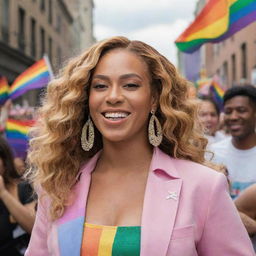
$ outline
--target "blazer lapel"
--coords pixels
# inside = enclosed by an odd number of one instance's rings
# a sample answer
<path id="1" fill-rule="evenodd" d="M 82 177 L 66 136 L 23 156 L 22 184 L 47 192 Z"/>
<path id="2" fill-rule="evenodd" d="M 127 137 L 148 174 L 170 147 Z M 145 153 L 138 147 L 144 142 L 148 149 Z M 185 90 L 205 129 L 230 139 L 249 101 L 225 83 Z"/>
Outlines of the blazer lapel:
<path id="1" fill-rule="evenodd" d="M 73 190 L 72 190 L 74 201 L 71 205 L 67 207 L 62 217 L 56 221 L 59 247 L 60 253 L 61 256 L 80 256 L 80 252 L 82 240 L 84 223 L 85 215 L 86 202 L 91 180 L 91 173 L 94 169 L 98 158 L 100 153 L 97 153 L 81 170 L 78 175 L 78 181 Z"/>
<path id="2" fill-rule="evenodd" d="M 152 160 L 145 193 L 142 219 L 141 242 L 141 256 L 166 256 L 174 224 L 179 202 L 179 198 L 182 182 L 177 173 L 172 159 L 168 156 L 156 148 Z"/>

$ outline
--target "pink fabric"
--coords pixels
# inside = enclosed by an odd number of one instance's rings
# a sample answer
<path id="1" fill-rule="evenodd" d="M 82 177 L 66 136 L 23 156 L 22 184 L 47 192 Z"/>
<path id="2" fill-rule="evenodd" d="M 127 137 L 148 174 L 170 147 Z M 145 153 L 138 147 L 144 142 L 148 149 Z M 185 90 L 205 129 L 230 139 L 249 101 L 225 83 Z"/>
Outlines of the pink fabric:
<path id="1" fill-rule="evenodd" d="M 231 199 L 229 195 L 226 179 L 223 175 L 201 165 L 189 161 L 173 159 L 156 148 L 154 152 L 149 173 L 143 206 L 141 240 L 141 256 L 245 256 L 250 256 L 255 255 L 249 238 Z M 25 256 L 36 256 L 60 255 L 56 236 L 57 222 L 52 223 L 48 221 L 46 215 L 41 213 L 46 209 L 39 206 L 30 244 Z M 76 189 L 79 195 L 76 202 L 67 209 L 67 215 L 64 215 L 59 221 L 62 223 L 69 220 L 68 216 L 73 216 L 71 211 L 76 211 L 78 205 L 81 210 L 82 205 L 85 213 L 86 198 L 80 198 L 87 195 L 90 183 L 90 174 L 96 164 L 98 156 L 96 156 L 83 168 L 81 180 L 77 185 Z M 66 241 L 67 248 L 71 245 Z"/>

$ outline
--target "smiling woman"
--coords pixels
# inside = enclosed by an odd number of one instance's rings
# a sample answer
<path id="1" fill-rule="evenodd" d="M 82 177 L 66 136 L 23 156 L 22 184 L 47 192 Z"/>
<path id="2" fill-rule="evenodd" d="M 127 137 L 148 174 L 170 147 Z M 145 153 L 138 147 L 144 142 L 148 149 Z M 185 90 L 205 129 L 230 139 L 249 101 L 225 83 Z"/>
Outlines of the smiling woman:
<path id="1" fill-rule="evenodd" d="M 196 103 L 188 99 L 188 82 L 179 76 L 174 66 L 163 56 L 150 46 L 140 41 L 131 41 L 123 37 L 114 37 L 95 44 L 83 54 L 70 62 L 58 79 L 49 84 L 44 104 L 40 110 L 38 123 L 33 132 L 29 157 L 32 167 L 30 171 L 31 178 L 38 190 L 39 198 L 37 217 L 29 247 L 26 256 L 68 255 L 81 256 L 112 255 L 172 256 L 253 255 L 250 241 L 229 196 L 225 176 L 207 167 L 204 157 L 206 141 L 197 129 L 197 118 Z"/>

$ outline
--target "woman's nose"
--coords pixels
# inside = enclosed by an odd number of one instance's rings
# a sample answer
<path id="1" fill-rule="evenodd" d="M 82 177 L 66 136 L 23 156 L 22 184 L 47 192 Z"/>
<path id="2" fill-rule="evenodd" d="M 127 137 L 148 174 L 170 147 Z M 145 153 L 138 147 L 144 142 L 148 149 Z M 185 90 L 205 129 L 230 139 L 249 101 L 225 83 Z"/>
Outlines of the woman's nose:
<path id="1" fill-rule="evenodd" d="M 124 97 L 123 98 L 123 94 L 121 88 L 120 88 L 116 86 L 115 86 L 111 88 L 110 87 L 109 92 L 106 98 L 106 102 L 110 104 L 115 104 L 120 103 L 122 102 Z"/>

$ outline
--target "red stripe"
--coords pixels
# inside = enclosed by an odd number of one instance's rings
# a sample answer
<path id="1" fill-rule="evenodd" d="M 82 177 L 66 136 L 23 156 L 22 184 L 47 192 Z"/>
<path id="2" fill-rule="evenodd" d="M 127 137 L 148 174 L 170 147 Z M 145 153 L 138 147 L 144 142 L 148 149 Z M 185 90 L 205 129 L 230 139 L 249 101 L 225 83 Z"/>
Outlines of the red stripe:
<path id="1" fill-rule="evenodd" d="M 29 127 L 35 124 L 35 121 L 33 120 L 19 121 L 21 120 L 8 119 L 7 122 L 12 123 L 16 125 L 18 125 L 24 127 L 29 126 Z"/>

